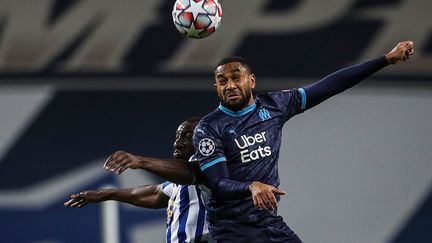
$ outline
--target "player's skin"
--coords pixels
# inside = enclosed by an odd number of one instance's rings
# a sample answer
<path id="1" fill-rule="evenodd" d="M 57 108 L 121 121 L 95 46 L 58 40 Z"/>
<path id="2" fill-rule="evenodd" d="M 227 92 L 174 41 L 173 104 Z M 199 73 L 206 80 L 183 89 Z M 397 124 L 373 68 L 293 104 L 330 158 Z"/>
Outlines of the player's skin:
<path id="1" fill-rule="evenodd" d="M 174 159 L 161 159 L 136 155 L 123 151 L 117 151 L 110 155 L 104 165 L 105 170 L 118 174 L 122 173 L 127 169 L 142 169 L 153 173 L 167 180 L 177 184 L 188 185 L 195 184 L 198 182 L 203 182 L 203 175 L 199 167 L 198 163 L 191 163 L 184 159 L 177 159 L 175 156 Z"/>
<path id="2" fill-rule="evenodd" d="M 215 82 L 214 86 L 222 104 L 226 107 L 234 111 L 240 111 L 251 105 L 255 102 L 252 92 L 256 84 L 256 76 L 247 68 L 239 62 L 230 62 L 217 67 L 215 71 Z M 264 184 L 255 180 L 248 188 L 251 192 L 254 204 L 258 208 L 271 209 L 277 205 L 275 194 L 283 195 L 286 193 L 270 185 Z M 414 53 L 414 43 L 411 41 L 404 41 L 399 43 L 389 52 L 384 56 L 389 64 L 395 64 L 400 61 L 407 61 Z"/>
<path id="3" fill-rule="evenodd" d="M 109 156 L 104 165 L 103 168 L 113 173 L 120 174 L 127 169 L 142 169 L 153 173 L 173 183 L 186 185 L 195 184 L 199 182 L 205 183 L 205 179 L 199 167 L 198 163 L 188 162 L 189 157 L 193 154 L 190 152 L 194 150 L 192 140 L 188 138 L 187 140 L 181 137 L 178 130 L 176 138 L 179 142 L 174 144 L 175 150 L 173 155 L 175 159 L 160 159 L 149 157 L 134 155 L 124 151 L 117 151 Z M 193 134 L 193 128 L 190 134 L 187 134 L 188 136 Z M 190 124 L 186 130 L 190 131 Z M 186 155 L 190 156 L 187 158 L 184 156 Z"/>
<path id="4" fill-rule="evenodd" d="M 157 185 L 148 185 L 130 188 L 120 189 L 104 189 L 84 191 L 70 196 L 71 199 L 63 204 L 67 207 L 75 207 L 80 208 L 85 206 L 89 203 L 96 203 L 109 200 L 113 200 L 128 203 L 139 207 L 150 208 L 166 208 L 168 205 L 169 197 L 164 194 L 160 185 L 156 184 Z M 177 129 L 175 141 L 173 145 L 174 149 L 173 155 L 174 159 L 167 160 L 145 157 L 145 159 L 151 161 L 150 164 L 161 162 L 166 168 L 163 167 L 164 170 L 178 170 L 179 168 L 169 166 L 170 161 L 192 164 L 186 161 L 194 154 L 194 149 L 192 141 L 192 137 L 196 122 L 184 122 Z M 113 154 L 110 158 L 115 156 L 121 159 L 120 161 L 126 161 L 126 165 L 136 166 L 136 164 L 140 164 L 144 157 L 137 156 L 121 151 L 120 151 Z M 192 167 L 185 165 L 180 167 L 180 173 L 184 172 L 187 176 L 188 173 L 193 173 Z M 128 168 L 133 168 L 131 167 L 125 166 Z"/>

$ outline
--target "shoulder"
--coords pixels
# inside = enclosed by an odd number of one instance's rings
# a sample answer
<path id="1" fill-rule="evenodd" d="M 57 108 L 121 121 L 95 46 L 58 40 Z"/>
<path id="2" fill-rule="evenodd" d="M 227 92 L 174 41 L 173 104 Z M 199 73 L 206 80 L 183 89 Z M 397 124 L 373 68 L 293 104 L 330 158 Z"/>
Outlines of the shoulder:
<path id="1" fill-rule="evenodd" d="M 268 92 L 257 95 L 256 99 L 260 104 L 264 104 L 275 105 L 277 106 L 284 105 L 291 102 L 290 101 L 294 99 L 298 99 L 300 95 L 299 94 L 299 89 L 293 88 L 292 89 L 273 91 Z"/>
<path id="2" fill-rule="evenodd" d="M 297 94 L 298 90 L 294 88 L 291 89 L 274 91 L 271 91 L 263 93 L 258 94 L 256 97 L 257 100 L 273 100 L 281 97 L 282 96 L 288 96 L 292 95 Z"/>
<path id="3" fill-rule="evenodd" d="M 204 124 L 208 125 L 216 123 L 219 118 L 221 117 L 222 113 L 217 107 L 216 109 L 206 115 L 200 120 L 199 124 Z"/>
<path id="4" fill-rule="evenodd" d="M 216 110 L 210 113 L 203 117 L 197 125 L 195 129 L 195 134 L 197 135 L 201 134 L 205 134 L 206 132 L 217 133 L 217 132 L 222 123 L 223 125 L 223 120 L 221 116 L 222 112 L 220 112 L 217 108 Z"/>

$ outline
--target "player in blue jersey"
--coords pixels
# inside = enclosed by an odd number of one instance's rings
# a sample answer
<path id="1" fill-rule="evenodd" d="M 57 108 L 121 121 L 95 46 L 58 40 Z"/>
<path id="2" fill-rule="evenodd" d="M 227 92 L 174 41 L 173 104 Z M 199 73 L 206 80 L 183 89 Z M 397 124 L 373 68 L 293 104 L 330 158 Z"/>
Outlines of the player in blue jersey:
<path id="1" fill-rule="evenodd" d="M 284 192 L 279 189 L 278 160 L 284 123 L 292 117 L 353 86 L 389 64 L 407 60 L 414 52 L 412 40 L 399 43 L 387 54 L 363 63 L 340 70 L 315 83 L 301 88 L 270 92 L 254 96 L 252 92 L 255 86 L 256 78 L 246 60 L 239 57 L 229 57 L 222 60 L 217 66 L 214 73 L 216 90 L 221 102 L 218 108 L 204 117 L 196 127 L 193 140 L 197 150 L 195 155 L 212 191 L 212 195 L 207 209 L 210 231 L 214 240 L 218 242 L 301 242 L 298 236 L 291 230 L 277 213 L 277 203 Z"/>
<path id="2" fill-rule="evenodd" d="M 191 185 L 191 186 L 176 184 L 168 181 L 162 184 L 148 185 L 133 188 L 119 189 L 103 189 L 86 191 L 71 195 L 71 199 L 63 204 L 68 207 L 82 207 L 90 203 L 95 203 L 110 200 L 114 200 L 131 204 L 137 206 L 147 208 L 167 208 L 167 219 L 166 242 L 206 242 L 210 240 L 204 202 L 205 194 L 198 186 Z M 189 169 L 196 167 L 192 165 L 184 166 L 186 161 L 192 156 L 195 151 L 192 142 L 192 137 L 194 129 L 200 118 L 191 118 L 182 123 L 177 129 L 174 147 L 173 160 L 165 160 L 133 155 L 123 151 L 119 151 L 110 156 L 104 166 L 104 167 L 114 171 L 119 174 L 128 168 L 146 168 L 150 171 L 157 173 L 158 170 L 172 170 L 171 174 L 176 182 L 185 182 L 189 184 L 193 183 Z M 179 163 L 183 164 L 180 168 L 172 167 Z M 182 168 L 187 169 L 186 173 Z"/>

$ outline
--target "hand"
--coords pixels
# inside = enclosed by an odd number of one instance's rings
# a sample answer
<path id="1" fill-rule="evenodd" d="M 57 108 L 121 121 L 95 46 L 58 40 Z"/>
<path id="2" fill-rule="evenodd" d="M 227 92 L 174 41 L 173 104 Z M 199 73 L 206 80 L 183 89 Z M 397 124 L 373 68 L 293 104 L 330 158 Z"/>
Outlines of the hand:
<path id="1" fill-rule="evenodd" d="M 138 156 L 133 155 L 124 151 L 116 151 L 116 152 L 109 156 L 105 163 L 104 164 L 103 168 L 106 170 L 120 174 L 128 168 L 135 169 L 141 168 L 141 162 L 138 157 Z"/>
<path id="2" fill-rule="evenodd" d="M 76 207 L 80 208 L 85 206 L 89 203 L 97 203 L 103 201 L 105 201 L 105 197 L 107 193 L 107 189 L 103 189 L 99 190 L 94 190 L 81 192 L 78 194 L 72 194 L 70 197 L 71 199 L 64 203 L 64 206 L 69 207 Z"/>
<path id="3" fill-rule="evenodd" d="M 385 56 L 389 64 L 394 64 L 401 60 L 404 61 L 408 60 L 414 53 L 414 43 L 411 41 L 404 41 L 399 43 L 388 53 Z"/>
<path id="4" fill-rule="evenodd" d="M 281 195 L 285 195 L 285 192 L 280 190 L 276 187 L 259 182 L 255 181 L 249 186 L 249 190 L 251 191 L 252 196 L 255 207 L 269 210 L 273 210 L 273 208 L 277 206 L 277 201 L 275 195 L 276 194 Z"/>

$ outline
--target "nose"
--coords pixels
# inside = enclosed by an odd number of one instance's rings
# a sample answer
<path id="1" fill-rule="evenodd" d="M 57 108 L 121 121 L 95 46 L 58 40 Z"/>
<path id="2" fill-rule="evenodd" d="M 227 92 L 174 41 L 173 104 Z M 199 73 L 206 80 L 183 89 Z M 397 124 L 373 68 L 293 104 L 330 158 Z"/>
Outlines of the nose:
<path id="1" fill-rule="evenodd" d="M 173 145 L 174 148 L 181 148 L 183 145 L 182 139 L 178 138 L 179 139 L 176 139 Z"/>
<path id="2" fill-rule="evenodd" d="M 227 89 L 232 89 L 236 88 L 236 86 L 233 80 L 232 79 L 228 79 L 227 85 Z"/>

